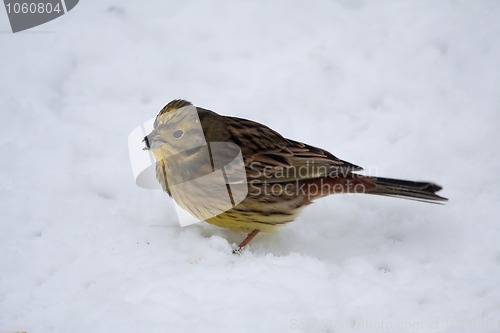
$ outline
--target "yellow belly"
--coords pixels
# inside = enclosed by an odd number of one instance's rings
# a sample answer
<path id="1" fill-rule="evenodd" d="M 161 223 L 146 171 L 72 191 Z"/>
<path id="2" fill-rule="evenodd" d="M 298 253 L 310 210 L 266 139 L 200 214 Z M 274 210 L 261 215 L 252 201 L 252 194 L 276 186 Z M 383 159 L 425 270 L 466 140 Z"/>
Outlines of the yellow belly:
<path id="1" fill-rule="evenodd" d="M 267 184 L 248 185 L 248 193 L 243 201 L 234 206 L 225 206 L 224 195 L 228 196 L 225 184 L 220 184 L 216 180 L 197 183 L 191 181 L 174 186 L 168 186 L 164 176 L 164 167 L 160 162 L 157 166 L 157 176 L 164 189 L 176 202 L 180 206 L 192 215 L 211 224 L 225 228 L 248 232 L 255 230 L 270 232 L 274 231 L 277 226 L 285 224 L 294 220 L 304 206 L 310 203 L 309 199 L 294 188 L 295 184 L 291 181 L 286 188 L 289 191 L 280 191 L 287 183 L 282 186 L 271 186 Z M 182 190 L 176 191 L 177 186 L 182 186 Z"/>
<path id="2" fill-rule="evenodd" d="M 253 230 L 257 230 L 267 232 L 271 232 L 275 231 L 276 227 L 285 224 L 294 220 L 300 211 L 300 208 L 295 208 L 288 213 L 277 212 L 270 209 L 266 212 L 265 210 L 266 206 L 259 205 L 260 210 L 256 210 L 252 209 L 251 199 L 246 199 L 234 208 L 211 218 L 205 220 L 206 222 L 220 227 L 249 232 Z"/>

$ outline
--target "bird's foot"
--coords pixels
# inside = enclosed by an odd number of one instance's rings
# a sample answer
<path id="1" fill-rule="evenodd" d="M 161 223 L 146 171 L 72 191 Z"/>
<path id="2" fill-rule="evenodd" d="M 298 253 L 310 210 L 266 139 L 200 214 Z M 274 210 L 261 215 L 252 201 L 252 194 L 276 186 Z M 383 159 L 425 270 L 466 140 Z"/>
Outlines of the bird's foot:
<path id="1" fill-rule="evenodd" d="M 232 254 L 239 255 L 241 255 L 242 252 L 245 247 L 259 232 L 259 230 L 255 229 L 247 235 L 247 237 L 241 242 L 237 248 L 232 251 Z"/>

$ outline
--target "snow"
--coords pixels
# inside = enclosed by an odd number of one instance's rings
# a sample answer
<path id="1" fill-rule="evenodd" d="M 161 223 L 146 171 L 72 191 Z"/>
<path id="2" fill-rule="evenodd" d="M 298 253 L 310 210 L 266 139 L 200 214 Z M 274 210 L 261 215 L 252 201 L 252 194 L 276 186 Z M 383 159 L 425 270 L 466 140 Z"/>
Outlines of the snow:
<path id="1" fill-rule="evenodd" d="M 1 172 L 0 185 L 0 332 L 259 332 L 498 332 L 500 328 L 500 262 L 499 185 L 500 65 L 500 3 L 495 1 L 295 1 L 120 1 L 81 2 L 69 14 L 23 33 L 11 34 L 6 14 L 1 10 L 0 117 Z M 338 157 L 365 167 L 368 174 L 438 182 L 450 201 L 444 206 L 374 196 L 346 195 L 325 198 L 308 207 L 298 219 L 273 234 L 258 235 L 240 257 L 231 254 L 232 245 L 241 241 L 244 235 L 203 224 L 179 227 L 172 202 L 161 191 L 145 190 L 134 185 L 126 141 L 131 130 L 152 117 L 173 98 L 184 98 L 217 112 L 260 121 L 291 138 L 327 149 Z"/>

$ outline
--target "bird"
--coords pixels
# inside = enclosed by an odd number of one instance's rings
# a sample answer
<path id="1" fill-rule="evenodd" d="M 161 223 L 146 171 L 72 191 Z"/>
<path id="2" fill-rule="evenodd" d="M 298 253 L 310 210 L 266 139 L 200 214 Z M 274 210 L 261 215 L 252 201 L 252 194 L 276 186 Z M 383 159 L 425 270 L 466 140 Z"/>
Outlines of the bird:
<path id="1" fill-rule="evenodd" d="M 338 158 L 326 150 L 287 138 L 267 126 L 252 120 L 222 115 L 210 110 L 195 106 L 190 102 L 183 99 L 175 99 L 162 108 L 155 119 L 152 132 L 144 137 L 145 149 L 153 153 L 155 160 L 156 177 L 164 191 L 180 206 L 197 218 L 213 225 L 246 233 L 246 236 L 232 253 L 240 253 L 259 232 L 271 232 L 295 219 L 303 208 L 318 199 L 332 194 L 359 193 L 403 198 L 432 203 L 445 203 L 448 199 L 435 194 L 443 188 L 433 182 L 404 180 L 363 175 L 357 173 L 364 168 Z M 231 164 L 239 157 L 238 168 Z M 229 204 L 227 202 L 228 192 L 233 195 Z"/>

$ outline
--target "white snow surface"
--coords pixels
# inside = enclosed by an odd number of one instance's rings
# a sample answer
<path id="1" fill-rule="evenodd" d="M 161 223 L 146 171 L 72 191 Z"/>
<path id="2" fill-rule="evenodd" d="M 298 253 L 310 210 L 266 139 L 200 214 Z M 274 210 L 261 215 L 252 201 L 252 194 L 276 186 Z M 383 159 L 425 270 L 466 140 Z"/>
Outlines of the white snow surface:
<path id="1" fill-rule="evenodd" d="M 0 127 L 1 162 L 0 189 L 0 332 L 485 332 L 500 332 L 500 155 L 500 1 L 367 1 L 361 0 L 131 1 L 81 1 L 71 12 L 44 25 L 12 35 L 5 12 L 0 9 Z M 407 179 L 436 181 L 445 188 L 440 194 L 451 199 L 446 205 L 434 205 L 400 199 L 358 195 L 330 196 L 306 208 L 297 220 L 281 228 L 277 233 L 258 235 L 240 257 L 230 251 L 245 235 L 205 224 L 179 227 L 170 197 L 161 192 L 136 187 L 129 162 L 127 138 L 132 129 L 154 116 L 167 102 L 180 97 L 217 112 L 259 121 L 294 139 L 325 148 L 338 157 L 365 167 L 367 174 Z"/>

